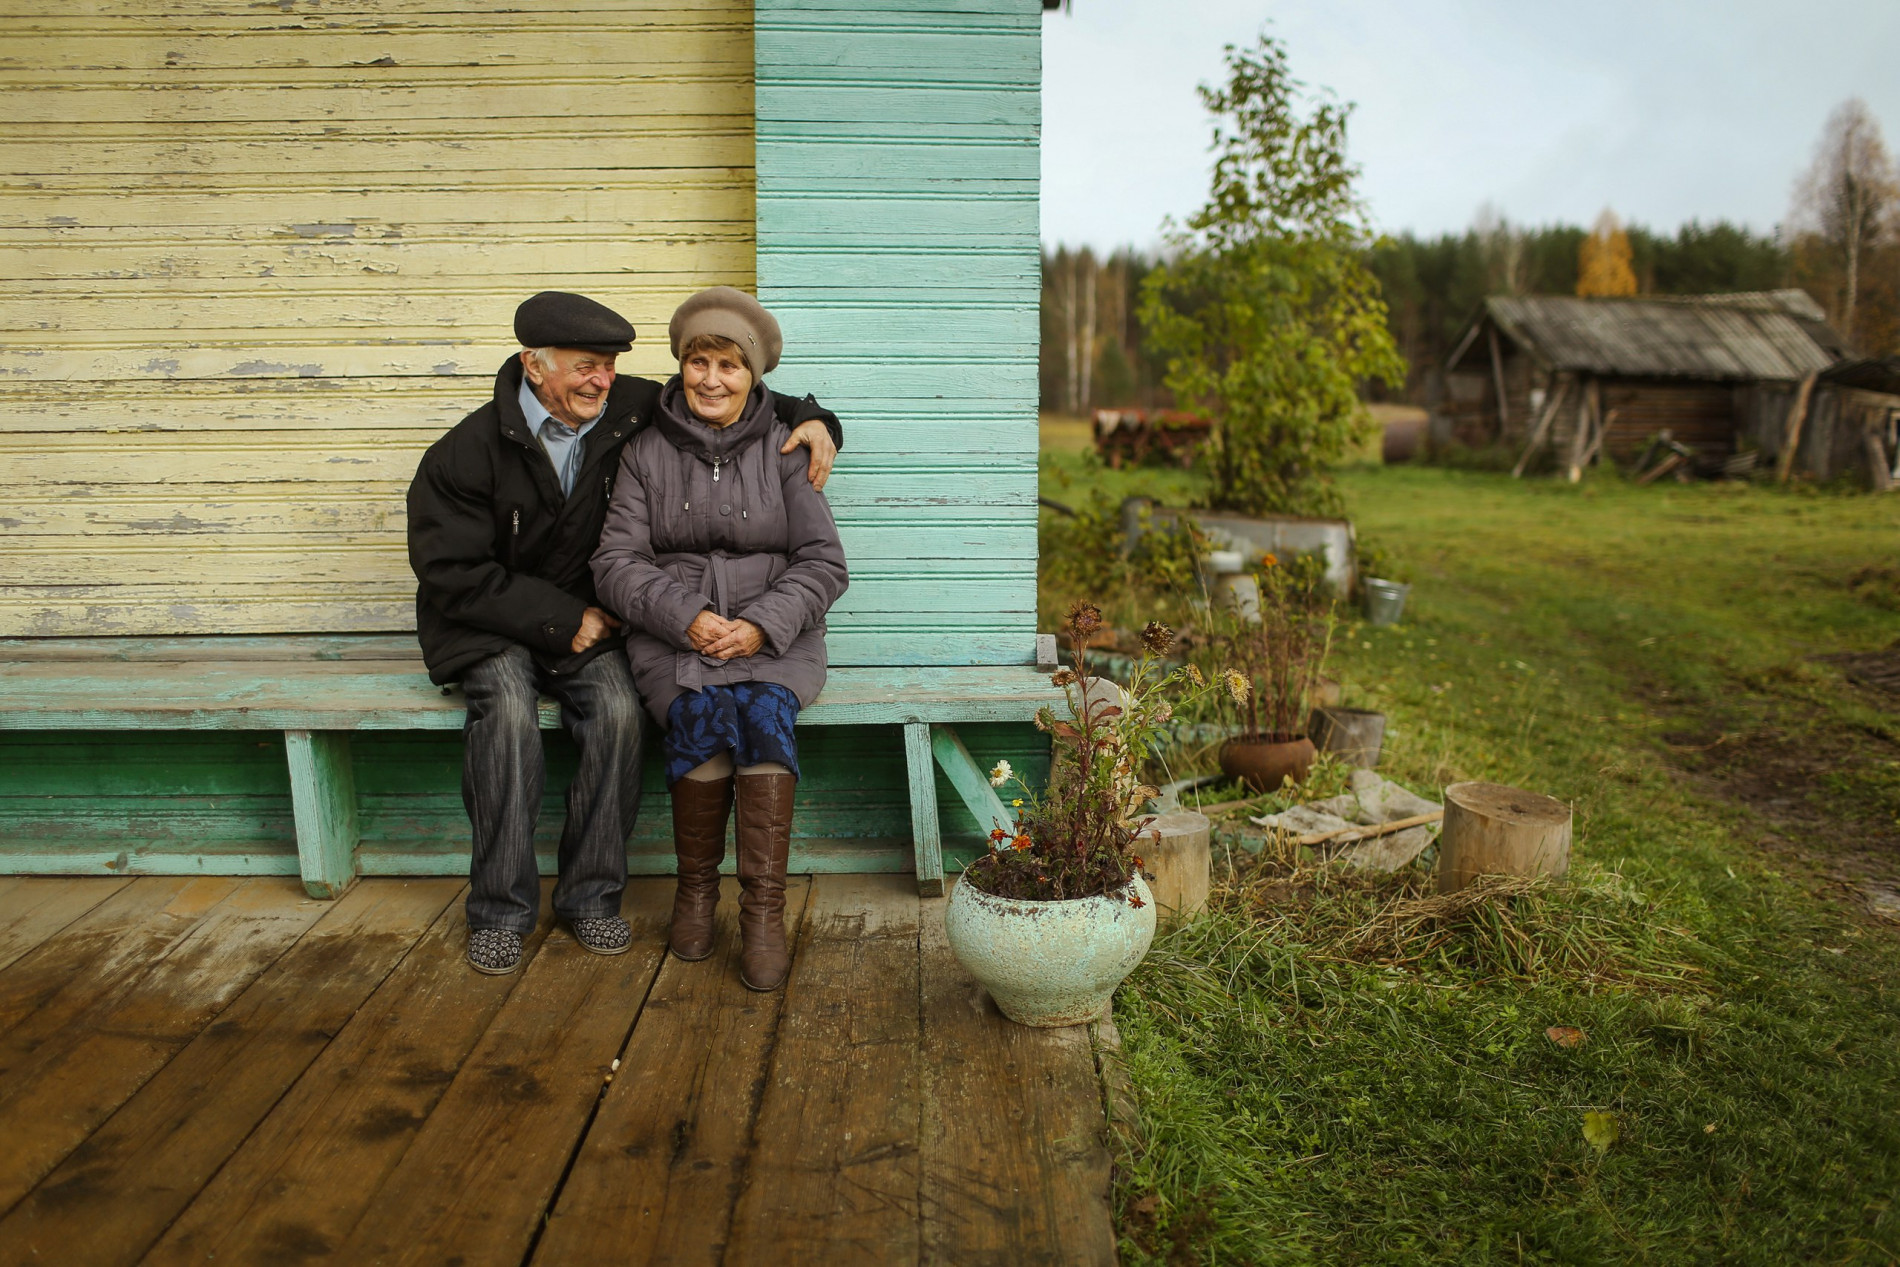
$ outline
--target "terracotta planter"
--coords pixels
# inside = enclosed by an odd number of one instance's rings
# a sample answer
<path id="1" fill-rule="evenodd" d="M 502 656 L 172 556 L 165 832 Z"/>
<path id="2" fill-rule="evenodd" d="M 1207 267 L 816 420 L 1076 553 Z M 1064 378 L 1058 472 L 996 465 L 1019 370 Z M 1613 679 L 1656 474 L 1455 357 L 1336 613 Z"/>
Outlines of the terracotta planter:
<path id="1" fill-rule="evenodd" d="M 1232 738 L 1224 743 L 1218 755 L 1219 767 L 1228 777 L 1242 780 L 1255 789 L 1264 792 L 1278 791 L 1287 778 L 1296 783 L 1304 781 L 1315 758 L 1316 748 L 1305 735 L 1292 738 L 1280 737 L 1261 739 Z"/>
<path id="2" fill-rule="evenodd" d="M 1057 1027 L 1085 1023 L 1099 1016 L 1115 989 L 1145 956 L 1157 928 L 1154 896 L 1138 876 L 1131 884 L 1143 905 L 1133 906 L 1124 895 L 1045 902 L 1004 898 L 986 893 L 960 876 L 945 906 L 945 933 L 954 956 L 988 991 L 1006 1017 L 1032 1027 Z"/>

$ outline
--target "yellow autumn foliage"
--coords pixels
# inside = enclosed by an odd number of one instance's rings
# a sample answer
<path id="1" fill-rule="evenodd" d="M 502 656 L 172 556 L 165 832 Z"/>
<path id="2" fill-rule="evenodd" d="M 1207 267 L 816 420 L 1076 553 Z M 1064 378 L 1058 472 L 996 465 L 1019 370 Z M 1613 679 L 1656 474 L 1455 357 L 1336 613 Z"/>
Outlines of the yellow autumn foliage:
<path id="1" fill-rule="evenodd" d="M 1590 233 L 1580 242 L 1578 277 L 1576 292 L 1579 296 L 1634 296 L 1637 292 L 1637 284 L 1632 265 L 1632 251 L 1628 236 L 1614 212 L 1607 208 L 1598 217 Z"/>

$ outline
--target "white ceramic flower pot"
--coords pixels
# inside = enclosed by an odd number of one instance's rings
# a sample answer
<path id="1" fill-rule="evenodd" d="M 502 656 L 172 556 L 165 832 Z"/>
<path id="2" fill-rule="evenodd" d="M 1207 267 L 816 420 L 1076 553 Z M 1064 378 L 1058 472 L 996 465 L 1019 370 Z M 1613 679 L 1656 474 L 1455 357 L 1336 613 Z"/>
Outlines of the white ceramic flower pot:
<path id="1" fill-rule="evenodd" d="M 985 986 L 1006 1016 L 1027 1026 L 1056 1027 L 1084 1023 L 1098 1016 L 1117 987 L 1148 952 L 1157 926 L 1152 892 L 1138 876 L 1132 883 L 1142 905 L 1132 906 L 1125 895 L 1045 902 L 991 896 L 959 877 L 944 908 L 948 945 L 964 967 Z"/>

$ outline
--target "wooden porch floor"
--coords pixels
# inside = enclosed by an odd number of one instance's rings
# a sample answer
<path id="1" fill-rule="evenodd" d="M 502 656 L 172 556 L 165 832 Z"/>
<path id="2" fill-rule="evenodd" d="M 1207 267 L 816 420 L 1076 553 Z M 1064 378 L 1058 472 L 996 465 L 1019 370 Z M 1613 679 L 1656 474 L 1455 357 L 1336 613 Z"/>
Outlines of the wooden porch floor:
<path id="1" fill-rule="evenodd" d="M 723 903 L 719 952 L 695 965 L 662 954 L 671 880 L 633 880 L 624 905 L 636 946 L 622 957 L 594 957 L 545 919 L 516 975 L 486 978 L 467 969 L 460 881 L 365 879 L 335 903 L 310 901 L 292 879 L 174 878 L 0 878 L 0 1263 L 644 1263 L 1113 1263 L 1103 1099 L 1088 1030 L 1030 1031 L 1005 1022 L 943 944 L 941 900 L 918 899 L 910 877 L 830 875 L 793 881 L 787 905 L 796 963 L 784 992 L 754 995 L 737 981 L 734 890 Z"/>

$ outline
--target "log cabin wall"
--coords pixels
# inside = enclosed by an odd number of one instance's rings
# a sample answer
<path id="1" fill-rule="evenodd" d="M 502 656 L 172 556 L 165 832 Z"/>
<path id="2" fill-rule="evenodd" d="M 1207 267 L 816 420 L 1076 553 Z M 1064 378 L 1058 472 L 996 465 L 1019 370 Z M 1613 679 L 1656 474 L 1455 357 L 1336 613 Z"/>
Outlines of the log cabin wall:
<path id="1" fill-rule="evenodd" d="M 1538 393 L 1546 389 L 1551 375 L 1507 340 L 1500 343 L 1506 406 L 1505 423 L 1501 433 L 1496 382 L 1487 354 L 1473 357 L 1473 366 L 1446 373 L 1444 394 L 1437 406 L 1439 440 L 1448 437 L 1467 447 L 1483 447 L 1499 443 L 1521 444 L 1535 415 L 1534 403 L 1543 399 Z"/>
<path id="2" fill-rule="evenodd" d="M 295 6 L 216 0 L 105 0 L 84 6 L 0 0 L 8 37 L 0 55 L 5 193 L 0 203 L 0 381 L 0 635 L 399 631 L 413 628 L 414 581 L 405 559 L 403 493 L 422 448 L 491 394 L 495 368 L 515 350 L 510 317 L 521 297 L 546 287 L 584 291 L 625 312 L 641 332 L 624 371 L 670 374 L 664 329 L 673 306 L 704 285 L 754 283 L 753 28 L 746 0 L 589 0 L 583 9 L 547 11 L 500 0 L 325 0 Z"/>
<path id="3" fill-rule="evenodd" d="M 1653 435 L 1667 428 L 1676 440 L 1710 455 L 1725 455 L 1734 451 L 1737 419 L 1733 385 L 1718 383 L 1687 383 L 1649 380 L 1605 379 L 1601 381 L 1602 408 L 1608 422 L 1604 444 L 1610 456 L 1618 460 L 1632 459 Z"/>

